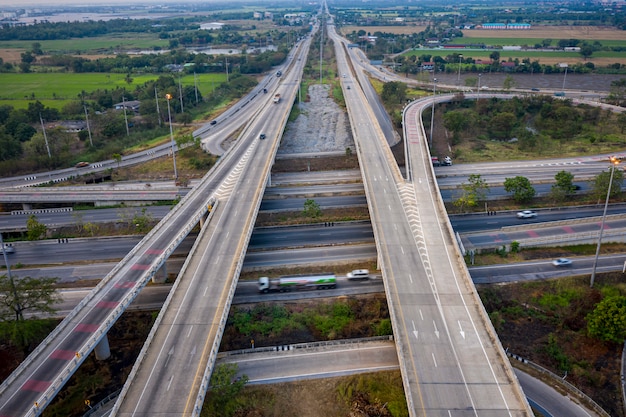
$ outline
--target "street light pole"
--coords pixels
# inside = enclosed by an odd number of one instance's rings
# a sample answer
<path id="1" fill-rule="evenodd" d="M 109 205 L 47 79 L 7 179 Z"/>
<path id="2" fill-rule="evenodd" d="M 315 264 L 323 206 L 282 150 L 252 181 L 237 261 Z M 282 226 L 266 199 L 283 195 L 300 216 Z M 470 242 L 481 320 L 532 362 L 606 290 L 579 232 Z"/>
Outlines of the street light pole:
<path id="1" fill-rule="evenodd" d="M 171 148 L 173 160 L 174 174 L 175 182 L 177 182 L 178 178 L 176 162 L 175 149 L 175 143 L 173 133 L 170 105 L 170 100 L 172 99 L 172 95 L 170 94 L 166 94 L 166 98 L 168 110 L 169 125 L 170 129 L 171 143 Z"/>
<path id="2" fill-rule="evenodd" d="M 619 159 L 615 157 L 610 157 L 611 167 L 611 172 L 610 177 L 604 209 L 601 223 L 601 227 L 596 250 L 595 257 L 590 280 L 590 288 L 593 288 L 598 260 L 599 256 L 604 227 L 605 227 L 605 219 L 609 200 L 611 192 L 613 178 L 614 176 L 615 167 L 620 163 Z"/>
<path id="3" fill-rule="evenodd" d="M 435 105 L 436 91 L 436 87 L 437 79 L 433 77 L 433 99 L 431 107 L 431 115 L 430 136 L 430 147 L 432 150 L 433 142 L 433 133 L 434 121 Z"/>
<path id="4" fill-rule="evenodd" d="M 458 72 L 457 83 L 459 86 L 460 88 L 461 82 L 460 84 L 460 79 L 461 63 L 463 55 L 461 54 L 459 54 L 459 65 Z"/>

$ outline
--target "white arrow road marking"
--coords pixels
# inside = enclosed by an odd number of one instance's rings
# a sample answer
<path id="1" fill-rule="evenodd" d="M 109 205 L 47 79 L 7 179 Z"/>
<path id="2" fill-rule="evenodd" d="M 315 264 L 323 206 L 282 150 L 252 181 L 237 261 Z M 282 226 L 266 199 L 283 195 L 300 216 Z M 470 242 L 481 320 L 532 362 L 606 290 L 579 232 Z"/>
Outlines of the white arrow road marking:
<path id="1" fill-rule="evenodd" d="M 435 328 L 434 332 L 437 338 L 439 339 L 439 333 L 437 329 L 436 323 L 435 323 L 433 319 L 434 330 Z"/>
<path id="2" fill-rule="evenodd" d="M 418 338 L 418 331 L 416 329 L 414 321 L 412 320 L 413 329 L 413 333 L 416 338 L 417 340 Z"/>
<path id="3" fill-rule="evenodd" d="M 465 333 L 462 328 L 460 321 L 458 321 L 459 329 L 460 327 L 460 332 L 461 336 L 465 339 Z"/>

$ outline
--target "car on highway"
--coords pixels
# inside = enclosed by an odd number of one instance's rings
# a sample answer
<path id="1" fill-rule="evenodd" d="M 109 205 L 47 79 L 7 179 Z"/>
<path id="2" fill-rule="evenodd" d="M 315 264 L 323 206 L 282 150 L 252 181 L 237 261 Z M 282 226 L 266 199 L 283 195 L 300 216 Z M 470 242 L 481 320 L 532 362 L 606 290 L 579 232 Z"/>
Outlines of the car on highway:
<path id="1" fill-rule="evenodd" d="M 534 218 L 537 217 L 537 213 L 531 210 L 525 210 L 520 212 L 519 212 L 516 214 L 517 218 L 524 219 Z"/>
<path id="2" fill-rule="evenodd" d="M 450 166 L 452 165 L 452 161 L 451 157 L 447 156 L 443 159 L 443 165 L 446 166 Z"/>
<path id="3" fill-rule="evenodd" d="M 75 166 L 75 168 L 79 168 L 86 167 L 90 165 L 89 162 L 81 161 L 82 162 L 78 162 Z"/>
<path id="4" fill-rule="evenodd" d="M 552 261 L 552 265 L 556 267 L 569 266 L 573 263 L 572 262 L 570 259 L 566 258 L 559 258 Z"/>
<path id="5" fill-rule="evenodd" d="M 259 137 L 261 140 L 265 139 L 266 137 L 267 136 L 263 133 L 261 133 Z"/>
<path id="6" fill-rule="evenodd" d="M 4 246 L 4 250 L 6 254 L 10 254 L 15 253 L 15 249 L 13 245 L 10 243 L 5 243 Z"/>
<path id="7" fill-rule="evenodd" d="M 212 120 L 210 123 L 210 125 L 214 125 L 218 122 L 216 120 Z"/>

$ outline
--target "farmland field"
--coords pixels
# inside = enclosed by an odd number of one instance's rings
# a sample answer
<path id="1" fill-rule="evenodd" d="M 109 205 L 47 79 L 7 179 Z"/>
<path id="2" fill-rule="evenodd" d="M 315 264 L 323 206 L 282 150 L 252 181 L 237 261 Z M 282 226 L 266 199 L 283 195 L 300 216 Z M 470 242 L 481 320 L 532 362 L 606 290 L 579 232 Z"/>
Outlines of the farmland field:
<path id="1" fill-rule="evenodd" d="M 62 40 L 46 40 L 38 41 L 45 54 L 95 53 L 112 52 L 119 50 L 140 49 L 152 49 L 155 47 L 167 48 L 168 44 L 167 40 L 158 39 L 158 34 L 154 33 L 134 34 L 127 33 L 117 35 L 82 38 L 77 38 Z M 9 49 L 30 50 L 34 41 L 4 41 L 0 42 L 0 49 Z"/>
<path id="2" fill-rule="evenodd" d="M 531 39 L 576 39 L 596 41 L 597 40 L 601 42 L 604 40 L 623 41 L 626 43 L 626 31 L 620 30 L 610 27 L 584 26 L 551 26 L 547 27 L 541 26 L 533 27 L 529 30 L 520 30 L 516 31 L 506 30 L 488 30 L 484 29 L 462 30 L 464 38 L 505 38 L 512 37 L 513 34 L 518 35 L 520 39 L 525 41 Z"/>
<path id="3" fill-rule="evenodd" d="M 3 88 L 0 94 L 0 104 L 8 104 L 18 108 L 25 108 L 34 100 L 39 100 L 50 107 L 59 108 L 63 106 L 67 100 L 75 100 L 82 91 L 89 92 L 99 89 L 114 89 L 120 87 L 133 90 L 135 86 L 157 78 L 163 74 L 136 75 L 132 77 L 132 83 L 128 84 L 125 80 L 126 74 L 92 73 L 32 73 L 22 74 L 7 73 L 2 74 Z M 226 79 L 225 74 L 219 73 L 217 74 L 200 74 L 196 76 L 198 88 L 203 95 L 209 94 L 214 88 Z M 194 78 L 191 74 L 181 78 L 181 84 L 186 85 L 194 85 Z"/>
<path id="4" fill-rule="evenodd" d="M 400 34 L 409 34 L 422 32 L 426 29 L 427 25 L 408 25 L 406 26 L 345 26 L 340 28 L 340 32 L 345 35 L 354 32 L 352 31 L 358 32 L 359 30 L 363 30 L 367 33 L 373 34 L 374 32 L 378 32 Z"/>

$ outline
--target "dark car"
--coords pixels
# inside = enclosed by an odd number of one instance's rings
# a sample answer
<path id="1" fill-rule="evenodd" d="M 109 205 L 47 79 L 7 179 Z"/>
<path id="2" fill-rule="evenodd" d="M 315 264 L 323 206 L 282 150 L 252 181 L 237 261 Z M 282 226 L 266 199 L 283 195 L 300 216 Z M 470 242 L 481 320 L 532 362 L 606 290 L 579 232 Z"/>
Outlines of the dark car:
<path id="1" fill-rule="evenodd" d="M 265 139 L 266 137 L 267 136 L 263 133 L 261 133 L 259 137 L 261 140 Z"/>
<path id="2" fill-rule="evenodd" d="M 210 125 L 214 125 L 218 122 L 216 120 L 212 120 L 210 123 Z"/>

